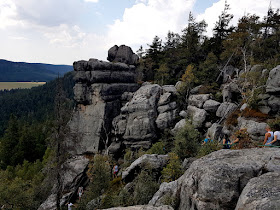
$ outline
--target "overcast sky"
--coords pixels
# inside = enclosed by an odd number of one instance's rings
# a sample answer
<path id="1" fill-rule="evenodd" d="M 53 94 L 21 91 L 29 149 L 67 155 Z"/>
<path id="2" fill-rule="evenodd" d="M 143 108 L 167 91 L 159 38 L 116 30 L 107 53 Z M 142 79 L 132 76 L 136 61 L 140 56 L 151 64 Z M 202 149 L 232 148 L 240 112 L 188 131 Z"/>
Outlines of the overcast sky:
<path id="1" fill-rule="evenodd" d="M 5 59 L 15 61 L 35 62 L 59 64 L 71 64 L 77 60 L 87 60 L 90 58 L 106 59 L 108 49 L 115 44 L 119 45 L 123 44 L 131 46 L 135 52 L 142 44 L 145 49 L 147 43 L 151 43 L 155 35 L 159 36 L 164 40 L 168 30 L 179 33 L 186 26 L 189 12 L 192 11 L 198 20 L 205 19 L 209 26 L 207 32 L 210 36 L 213 27 L 224 6 L 224 0 L 0 0 L 0 59 Z M 269 6 L 270 0 L 228 0 L 231 9 L 231 13 L 235 15 L 232 24 L 235 24 L 241 16 L 248 13 L 252 14 L 256 14 L 262 17 L 265 15 Z M 272 8 L 280 8 L 280 0 L 271 0 Z"/>

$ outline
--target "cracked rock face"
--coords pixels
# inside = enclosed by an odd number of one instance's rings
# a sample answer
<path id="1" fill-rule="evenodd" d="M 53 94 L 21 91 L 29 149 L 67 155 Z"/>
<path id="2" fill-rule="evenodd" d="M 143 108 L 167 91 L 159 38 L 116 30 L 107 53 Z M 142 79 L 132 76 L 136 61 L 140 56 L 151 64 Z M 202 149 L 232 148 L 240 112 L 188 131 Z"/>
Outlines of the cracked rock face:
<path id="1" fill-rule="evenodd" d="M 179 209 L 182 210 L 188 209 L 192 210 L 196 209 L 200 210 L 217 209 L 229 210 L 234 209 L 237 204 L 238 198 L 242 199 L 242 203 L 246 203 L 248 199 L 246 198 L 247 192 L 253 190 L 253 184 L 257 182 L 253 180 L 263 177 L 265 172 L 274 172 L 279 175 L 280 171 L 280 167 L 279 148 L 253 148 L 255 149 L 232 150 L 219 150 L 208 155 L 193 162 L 187 171 L 176 182 L 176 184 L 170 185 L 165 190 L 172 192 L 173 196 L 177 194 L 180 201 Z M 161 187 L 162 192 L 156 193 L 153 202 L 160 206 L 160 195 L 165 195 L 164 187 Z M 269 198 L 261 201 L 262 205 L 269 206 L 270 203 Z M 258 203 L 259 196 L 257 193 L 255 198 L 248 202 L 254 203 L 252 202 Z M 273 193 L 273 188 L 266 187 L 269 193 Z M 276 174 L 274 176 L 275 182 L 278 183 L 279 179 Z M 244 188 L 245 195 L 241 195 Z"/>
<path id="2" fill-rule="evenodd" d="M 273 94 L 278 93 L 280 93 L 280 65 L 278 65 L 278 66 L 271 70 L 269 74 L 269 77 L 266 84 L 267 88 L 266 86 L 266 92 L 269 93 Z"/>

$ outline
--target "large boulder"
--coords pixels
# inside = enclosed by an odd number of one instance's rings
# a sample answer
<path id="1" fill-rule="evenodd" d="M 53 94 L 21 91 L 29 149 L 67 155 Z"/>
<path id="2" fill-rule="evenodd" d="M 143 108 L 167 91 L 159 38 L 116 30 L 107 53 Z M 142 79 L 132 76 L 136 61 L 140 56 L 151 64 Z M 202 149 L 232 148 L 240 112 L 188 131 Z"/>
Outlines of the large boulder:
<path id="1" fill-rule="evenodd" d="M 235 68 L 232 66 L 228 66 L 224 68 L 223 71 L 223 83 L 225 83 L 231 80 L 232 80 L 234 75 L 238 74 L 239 70 L 240 69 Z"/>
<path id="2" fill-rule="evenodd" d="M 223 128 L 220 124 L 216 123 L 215 123 L 208 129 L 207 134 L 208 135 L 209 135 L 211 139 L 215 140 L 219 140 L 220 137 L 223 137 L 221 136 L 222 134 L 222 128 Z"/>
<path id="3" fill-rule="evenodd" d="M 176 124 L 172 130 L 171 131 L 172 134 L 175 135 L 176 135 L 176 134 L 180 129 L 184 128 L 184 127 L 186 124 L 186 119 L 183 119 L 178 122 Z"/>
<path id="4" fill-rule="evenodd" d="M 191 95 L 188 99 L 188 104 L 192 106 L 196 106 L 198 108 L 202 108 L 205 101 L 206 101 L 210 98 L 210 94 L 200 94 L 196 95 Z"/>
<path id="5" fill-rule="evenodd" d="M 123 45 L 119 46 L 119 47 L 116 45 L 109 49 L 108 54 L 107 60 L 111 62 L 119 62 L 131 65 L 136 65 L 139 59 L 139 57 L 134 53 L 133 52 L 131 48 L 127 46 Z"/>
<path id="6" fill-rule="evenodd" d="M 226 118 L 228 116 L 234 111 L 236 110 L 238 106 L 236 104 L 228 102 L 225 102 L 221 104 L 217 110 L 216 115 L 217 116 L 222 118 Z"/>
<path id="7" fill-rule="evenodd" d="M 223 102 L 233 102 L 238 101 L 238 96 L 239 98 L 240 92 L 238 86 L 239 85 L 235 82 L 233 82 L 223 85 L 222 93 L 223 95 Z"/>
<path id="8" fill-rule="evenodd" d="M 158 127 L 161 130 L 163 130 L 170 127 L 174 126 L 174 123 L 178 115 L 178 110 L 176 109 L 174 110 L 173 110 L 165 112 L 159 114 L 156 120 L 157 129 Z"/>
<path id="9" fill-rule="evenodd" d="M 267 102 L 269 107 L 270 107 L 271 112 L 276 113 L 280 110 L 280 97 L 272 96 L 268 99 L 268 100 Z"/>
<path id="10" fill-rule="evenodd" d="M 275 210 L 279 209 L 280 205 L 280 174 L 278 173 L 273 172 L 269 172 L 258 177 L 251 179 L 243 190 L 239 198 L 237 205 L 235 209 L 240 210 L 247 209 L 245 210 L 266 209 Z"/>
<path id="11" fill-rule="evenodd" d="M 280 167 L 279 150 L 276 148 L 253 148 L 255 149 L 232 150 L 220 150 L 212 153 L 193 162 L 187 171 L 177 180 L 177 184 L 173 186 L 171 192 L 178 195 L 180 201 L 179 210 L 193 209 L 202 210 L 214 209 L 221 210 L 229 210 L 234 209 L 241 194 L 243 189 L 251 179 L 259 176 L 267 172 L 280 172 Z M 156 193 L 157 197 L 154 202 L 159 201 L 162 198 Z M 271 188 L 267 191 L 273 193 L 273 188 Z M 265 197 L 269 195 L 268 193 L 263 195 Z M 165 194 L 162 190 L 161 195 Z"/>
<path id="12" fill-rule="evenodd" d="M 253 140 L 263 140 L 266 132 L 265 128 L 268 126 L 266 123 L 262 122 L 257 122 L 253 120 L 248 120 L 242 117 L 239 117 L 238 120 L 238 127 L 242 129 L 245 128 L 246 128 L 248 133 Z"/>
<path id="13" fill-rule="evenodd" d="M 205 110 L 211 112 L 216 112 L 221 103 L 214 100 L 210 100 L 212 99 L 208 100 L 204 103 L 203 108 Z"/>
<path id="14" fill-rule="evenodd" d="M 127 168 L 123 171 L 122 175 L 122 179 L 126 181 L 124 182 L 132 182 L 135 177 L 135 173 L 139 173 L 141 170 L 142 169 L 146 167 L 150 167 L 155 171 L 156 171 L 160 172 L 166 165 L 168 161 L 168 155 L 147 154 L 146 154 L 136 160 Z"/>
<path id="15" fill-rule="evenodd" d="M 70 198 L 76 191 L 80 185 L 84 184 L 85 183 L 87 178 L 86 173 L 89 160 L 86 158 L 82 156 L 75 156 L 65 161 L 61 167 L 61 171 L 60 171 L 62 183 L 61 184 L 61 189 L 63 193 L 62 197 L 61 198 L 61 205 L 64 205 L 68 198 Z M 56 209 L 56 185 L 54 185 L 52 191 L 51 195 L 42 203 L 38 209 L 39 210 L 52 209 Z"/>
<path id="16" fill-rule="evenodd" d="M 199 128 L 202 127 L 203 124 L 206 118 L 207 114 L 207 113 L 204 109 L 200 109 L 194 106 L 188 106 L 187 109 L 188 116 L 191 120 L 193 125 L 194 125 L 195 128 Z"/>
<path id="17" fill-rule="evenodd" d="M 269 93 L 273 94 L 278 93 L 280 93 L 280 65 L 278 65 L 278 66 L 271 70 L 269 74 L 269 77 L 266 84 L 266 92 Z"/>

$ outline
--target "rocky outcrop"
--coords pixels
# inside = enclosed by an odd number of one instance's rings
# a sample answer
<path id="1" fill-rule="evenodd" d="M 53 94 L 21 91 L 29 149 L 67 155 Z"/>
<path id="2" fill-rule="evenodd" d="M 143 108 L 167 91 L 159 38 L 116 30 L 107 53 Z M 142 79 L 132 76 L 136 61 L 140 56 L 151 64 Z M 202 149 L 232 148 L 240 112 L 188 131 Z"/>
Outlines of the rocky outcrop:
<path id="1" fill-rule="evenodd" d="M 187 110 L 188 116 L 191 120 L 193 125 L 195 128 L 199 128 L 202 127 L 203 124 L 206 118 L 207 114 L 207 113 L 204 109 L 200 109 L 194 106 L 188 106 Z"/>
<path id="2" fill-rule="evenodd" d="M 160 200 L 165 193 L 166 192 L 172 192 L 173 196 L 177 194 L 180 201 L 179 210 L 192 209 L 204 210 L 209 209 L 233 209 L 236 205 L 244 187 L 248 184 L 250 180 L 267 172 L 275 172 L 280 173 L 280 167 L 279 150 L 275 148 L 257 148 L 253 149 L 233 150 L 221 150 L 210 154 L 193 162 L 187 171 L 175 183 L 170 184 L 170 187 L 165 190 L 158 191 L 150 202 L 159 205 L 161 204 Z M 272 193 L 273 188 L 267 190 Z"/>
<path id="3" fill-rule="evenodd" d="M 107 209 L 108 210 L 172 210 L 174 209 L 170 206 L 164 205 L 156 207 L 155 206 L 147 205 L 138 205 L 140 206 L 136 206 L 122 207 L 115 207 Z"/>
<path id="4" fill-rule="evenodd" d="M 86 173 L 88 163 L 88 159 L 82 156 L 77 156 L 71 158 L 64 162 L 64 163 L 61 167 L 61 171 L 60 173 L 62 177 L 61 178 L 62 182 L 61 189 L 63 193 L 63 195 L 61 199 L 61 205 L 65 204 L 68 198 L 72 196 L 80 186 L 81 185 L 85 183 L 87 178 Z M 38 210 L 55 209 L 56 209 L 56 185 L 55 185 L 52 190 L 52 194 L 49 196 L 45 202 L 41 204 Z"/>
<path id="5" fill-rule="evenodd" d="M 106 142 L 105 141 L 106 137 L 111 130 L 111 123 L 114 117 L 115 117 L 119 114 L 122 103 L 122 97 L 124 93 L 131 92 L 135 92 L 139 87 L 135 82 L 135 67 L 120 63 L 113 63 L 105 62 L 94 59 L 90 59 L 89 61 L 79 61 L 74 63 L 74 69 L 76 73 L 75 78 L 76 82 L 74 89 L 75 99 L 77 103 L 76 109 L 69 124 L 69 134 L 65 144 L 68 149 L 68 152 L 74 155 L 78 154 L 95 153 L 105 147 Z"/>
<path id="6" fill-rule="evenodd" d="M 139 90 L 135 92 L 131 100 L 122 107 L 120 115 L 116 117 L 113 121 L 114 126 L 119 139 L 121 139 L 123 143 L 126 147 L 138 148 L 142 147 L 148 149 L 153 141 L 153 140 L 157 138 L 159 131 L 168 128 L 173 127 L 176 121 L 178 114 L 176 101 L 176 88 L 170 85 L 162 87 L 156 84 L 148 84 L 143 84 Z"/>
<path id="7" fill-rule="evenodd" d="M 252 139 L 257 141 L 258 140 L 263 140 L 266 132 L 265 128 L 269 125 L 267 123 L 259 122 L 257 122 L 253 120 L 248 120 L 244 118 L 240 117 L 238 119 L 238 127 L 241 129 L 245 128 Z"/>
<path id="8" fill-rule="evenodd" d="M 208 100 L 204 103 L 203 108 L 205 110 L 209 112 L 216 112 L 221 103 L 211 99 L 209 100 Z"/>
<path id="9" fill-rule="evenodd" d="M 111 48 L 110 48 L 108 52 L 108 56 L 107 60 L 111 62 L 117 62 L 124 63 L 130 65 L 136 65 L 139 59 L 139 57 L 134 53 L 133 52 L 131 48 L 127 46 L 123 45 L 119 46 L 119 47 L 116 45 Z"/>
<path id="10" fill-rule="evenodd" d="M 208 94 L 200 94 L 196 95 L 191 95 L 188 99 L 188 101 L 187 99 L 189 105 L 194 106 L 196 106 L 198 108 L 202 108 L 205 101 L 209 100 L 210 95 Z"/>
<path id="11" fill-rule="evenodd" d="M 221 104 L 217 110 L 216 115 L 217 116 L 222 118 L 226 118 L 228 116 L 234 111 L 237 109 L 237 105 L 233 103 L 227 102 L 225 102 Z"/>
<path id="12" fill-rule="evenodd" d="M 139 173 L 143 168 L 148 167 L 152 168 L 153 172 L 154 171 L 160 172 L 166 165 L 168 161 L 168 155 L 146 154 L 136 160 L 127 168 L 123 171 L 122 175 L 122 179 L 126 182 L 131 182 L 135 178 L 135 174 Z"/>
<path id="13" fill-rule="evenodd" d="M 280 205 L 280 174 L 278 173 L 274 173 L 270 172 L 255 178 L 251 179 L 243 190 L 239 198 L 237 205 L 235 209 L 237 210 L 241 210 L 245 209 L 248 210 L 263 209 L 267 209 L 274 210 L 279 209 Z"/>
<path id="14" fill-rule="evenodd" d="M 271 70 L 269 74 L 269 77 L 266 84 L 266 92 L 271 94 L 280 93 L 280 65 L 278 65 L 278 66 Z"/>
<path id="15" fill-rule="evenodd" d="M 207 134 L 208 135 L 209 135 L 211 139 L 215 140 L 219 140 L 219 138 L 222 138 L 222 128 L 223 128 L 220 124 L 216 123 L 215 123 L 208 129 Z"/>

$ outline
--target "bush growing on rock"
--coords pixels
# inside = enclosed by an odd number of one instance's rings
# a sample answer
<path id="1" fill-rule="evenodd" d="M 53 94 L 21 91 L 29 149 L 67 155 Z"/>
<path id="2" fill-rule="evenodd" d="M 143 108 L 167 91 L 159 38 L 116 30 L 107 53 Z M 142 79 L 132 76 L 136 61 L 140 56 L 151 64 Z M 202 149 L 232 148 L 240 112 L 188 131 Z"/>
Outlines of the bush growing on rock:
<path id="1" fill-rule="evenodd" d="M 218 141 L 214 140 L 213 142 L 209 142 L 206 144 L 201 146 L 198 152 L 197 157 L 200 158 L 209 154 L 216 151 L 220 150 L 222 147 L 221 143 L 220 145 Z"/>
<path id="2" fill-rule="evenodd" d="M 199 145 L 199 141 L 200 137 L 199 133 L 190 122 L 186 121 L 186 125 L 180 130 L 178 132 L 175 136 L 174 147 L 173 152 L 178 155 L 181 160 L 182 160 L 185 158 L 192 157 L 196 156 L 198 151 Z"/>
<path id="3" fill-rule="evenodd" d="M 151 148 L 147 151 L 147 154 L 154 154 L 165 155 L 166 153 L 165 146 L 164 142 L 158 142 L 154 144 L 153 144 Z"/>
<path id="4" fill-rule="evenodd" d="M 163 182 L 170 182 L 175 180 L 179 178 L 183 173 L 181 162 L 178 156 L 174 153 L 170 153 L 168 154 L 169 158 L 169 161 L 166 167 L 162 170 Z"/>

